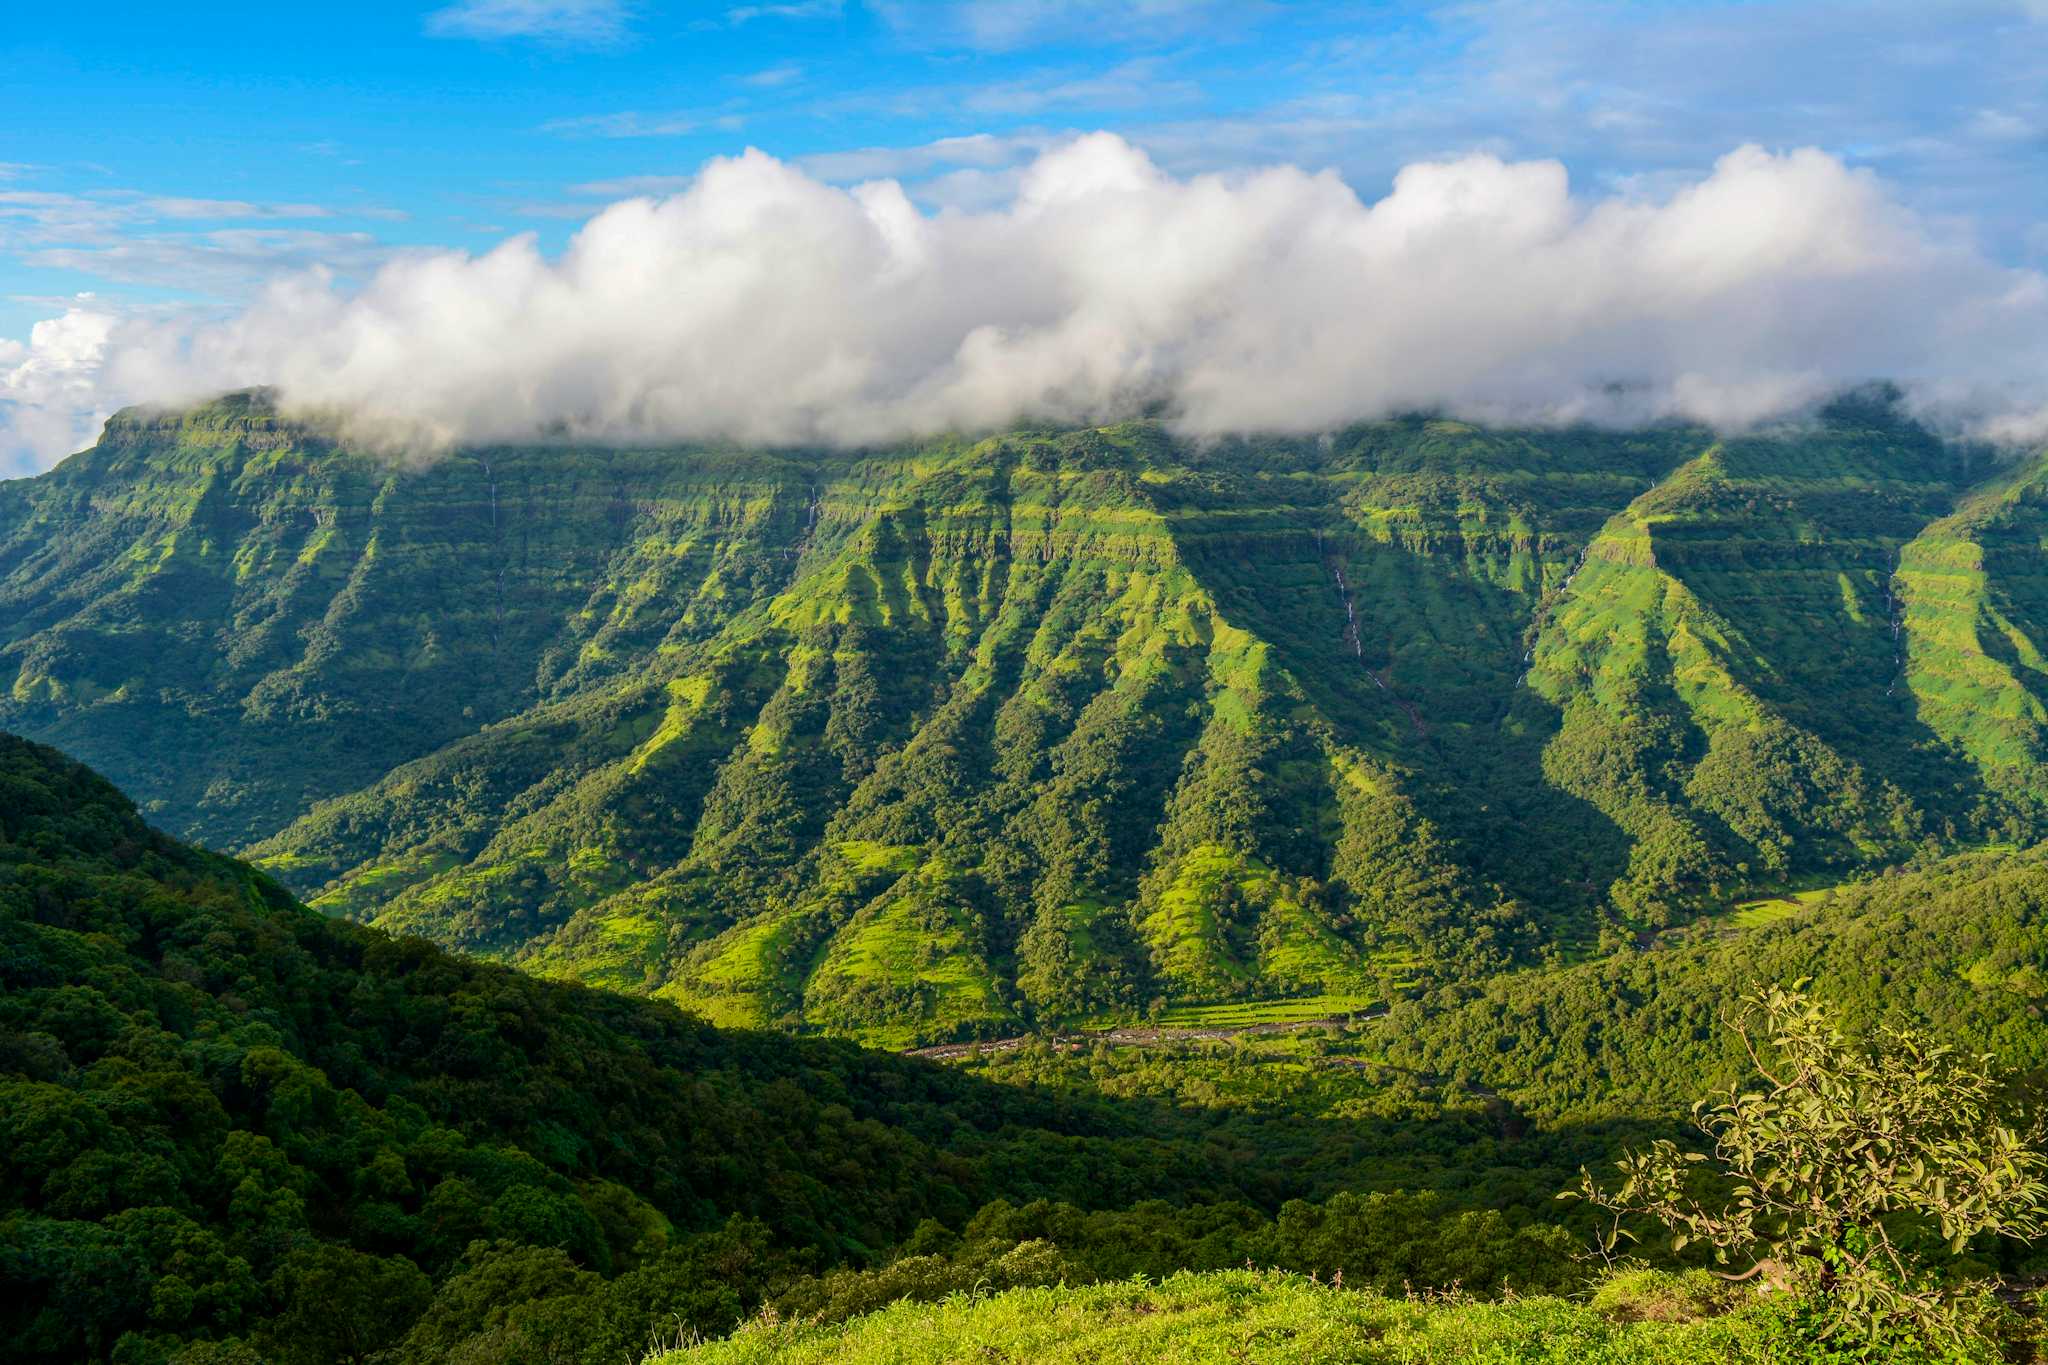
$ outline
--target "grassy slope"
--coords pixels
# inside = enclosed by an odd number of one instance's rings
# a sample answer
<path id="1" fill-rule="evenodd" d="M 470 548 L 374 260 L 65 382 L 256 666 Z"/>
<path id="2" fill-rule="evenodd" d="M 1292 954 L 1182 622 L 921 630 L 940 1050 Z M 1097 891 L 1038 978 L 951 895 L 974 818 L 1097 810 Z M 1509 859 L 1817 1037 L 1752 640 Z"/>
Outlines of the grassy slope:
<path id="1" fill-rule="evenodd" d="M 2024 533 L 2033 484 L 2008 476 L 1954 512 L 1971 471 L 1881 409 L 1846 405 L 1818 430 L 1714 446 L 1699 434 L 1490 433 L 1443 421 L 1363 427 L 1335 441 L 1182 448 L 1149 424 L 862 453 L 481 451 L 407 473 L 349 454 L 245 401 L 114 424 L 99 448 L 0 493 L 0 656 L 14 671 L 0 722 L 67 744 L 113 773 L 174 829 L 253 852 L 321 907 L 599 984 L 672 997 L 722 1022 L 815 1026 L 889 1043 L 1014 1029 L 1025 1019 L 1329 997 L 1364 1005 L 1428 980 L 1473 979 L 1550 943 L 1587 944 L 1605 913 L 1650 928 L 1755 887 L 1901 857 L 1924 841 L 2038 833 L 2032 696 L 2041 557 Z M 1899 600 L 1911 664 L 1894 685 L 1892 602 Z M 1983 562 L 1936 585 L 1932 565 Z"/>
<path id="2" fill-rule="evenodd" d="M 1741 1314 L 1682 1324 L 1616 1322 L 1587 1306 L 1550 1299 L 1455 1304 L 1395 1300 L 1280 1274 L 1234 1271 L 1077 1288 L 1020 1289 L 980 1298 L 963 1297 L 932 1305 L 902 1304 L 833 1327 L 751 1324 L 729 1339 L 655 1357 L 659 1365 L 749 1365 L 753 1362 L 918 1365 L 974 1360 L 1054 1362 L 1266 1362 L 1270 1365 L 1448 1365 L 1452 1362 L 1515 1362 L 1519 1365 L 1640 1365 L 1771 1360 L 1759 1322 Z"/>

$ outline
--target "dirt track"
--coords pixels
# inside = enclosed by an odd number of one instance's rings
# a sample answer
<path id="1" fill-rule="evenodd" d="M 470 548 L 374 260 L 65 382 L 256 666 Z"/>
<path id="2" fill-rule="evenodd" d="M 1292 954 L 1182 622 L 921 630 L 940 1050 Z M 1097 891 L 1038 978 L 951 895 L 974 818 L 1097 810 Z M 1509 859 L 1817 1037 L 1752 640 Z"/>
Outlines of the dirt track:
<path id="1" fill-rule="evenodd" d="M 1010 1052 L 1035 1042 L 1072 1051 L 1097 1044 L 1124 1047 L 1150 1047 L 1189 1041 L 1223 1041 L 1242 1036 L 1262 1036 L 1369 1021 L 1384 1017 L 1384 1009 L 1375 1012 L 1331 1016 L 1308 1020 L 1206 1028 L 1126 1027 L 1103 1030 L 1020 1035 L 1001 1039 L 946 1044 L 907 1050 L 905 1055 L 948 1061 L 985 1052 Z"/>

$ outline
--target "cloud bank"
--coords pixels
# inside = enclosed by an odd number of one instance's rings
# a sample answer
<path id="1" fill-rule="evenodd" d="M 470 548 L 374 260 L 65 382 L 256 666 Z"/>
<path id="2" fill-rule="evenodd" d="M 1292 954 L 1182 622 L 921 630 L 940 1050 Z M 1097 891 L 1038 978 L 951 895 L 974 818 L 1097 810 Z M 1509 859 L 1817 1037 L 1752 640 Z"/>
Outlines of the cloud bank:
<path id="1" fill-rule="evenodd" d="M 1655 197 L 1575 197 L 1561 164 L 1477 157 L 1409 165 L 1377 202 L 1365 202 L 1337 176 L 1282 166 L 1240 175 L 1173 178 L 1120 138 L 1096 133 L 1044 151 L 1024 172 L 1014 198 L 997 209 L 922 214 L 893 180 L 839 189 L 759 152 L 712 162 L 679 194 L 621 201 L 596 214 L 557 258 L 520 236 L 483 255 L 424 251 L 389 263 L 354 292 L 315 271 L 274 286 L 239 314 L 222 318 L 118 317 L 85 303 L 0 350 L 0 462 L 35 468 L 88 440 L 93 424 L 121 403 L 180 400 L 252 383 L 276 385 L 289 405 L 349 412 L 364 430 L 416 445 L 532 439 L 854 444 L 1036 419 L 1081 422 L 1155 408 L 1192 433 L 1325 430 L 1351 420 L 1424 407 L 1487 420 L 1633 422 L 1672 415 L 1735 428 L 1791 412 L 1844 385 L 1884 376 L 2010 440 L 2048 437 L 2048 277 L 1990 262 L 1959 227 L 1915 218 L 1875 179 L 1817 151 L 1734 150 L 1701 179 Z"/>

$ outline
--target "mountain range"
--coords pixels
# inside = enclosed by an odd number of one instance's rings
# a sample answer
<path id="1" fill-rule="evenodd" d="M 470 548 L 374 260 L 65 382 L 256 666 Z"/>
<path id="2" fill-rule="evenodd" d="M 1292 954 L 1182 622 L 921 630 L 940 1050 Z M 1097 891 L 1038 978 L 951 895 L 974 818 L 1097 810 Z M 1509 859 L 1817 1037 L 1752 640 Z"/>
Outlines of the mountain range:
<path id="1" fill-rule="evenodd" d="M 840 450 L 496 448 L 398 455 L 280 413 L 262 392 L 114 417 L 98 444 L 38 478 L 0 484 L 0 727 L 64 748 L 119 783 L 162 830 L 252 860 L 318 908 L 557 976 L 673 999 L 716 1023 L 822 1030 L 892 1047 L 1069 1022 L 1286 1000 L 1303 1017 L 1359 1011 L 1424 986 L 1592 954 L 1723 909 L 1742 893 L 1837 882 L 1923 856 L 2047 836 L 2048 461 L 1940 440 L 1876 390 L 1845 396 L 1806 422 L 1736 437 L 1691 428 L 1498 430 L 1427 416 L 1362 425 L 1319 439 L 1186 441 L 1155 421 Z"/>

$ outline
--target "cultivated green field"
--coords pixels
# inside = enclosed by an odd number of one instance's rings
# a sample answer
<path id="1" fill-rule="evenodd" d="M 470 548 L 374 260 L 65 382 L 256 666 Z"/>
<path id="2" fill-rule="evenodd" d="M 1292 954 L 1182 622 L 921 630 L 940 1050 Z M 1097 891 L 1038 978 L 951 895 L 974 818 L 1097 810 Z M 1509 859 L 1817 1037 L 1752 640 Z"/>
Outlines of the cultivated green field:
<path id="1" fill-rule="evenodd" d="M 1365 995 L 1324 994 L 1283 1000 L 1247 1001 L 1170 1007 L 1145 1022 L 1169 1028 L 1231 1028 L 1270 1024 L 1294 1024 L 1368 1013 L 1384 1006 L 1384 1000 Z"/>

